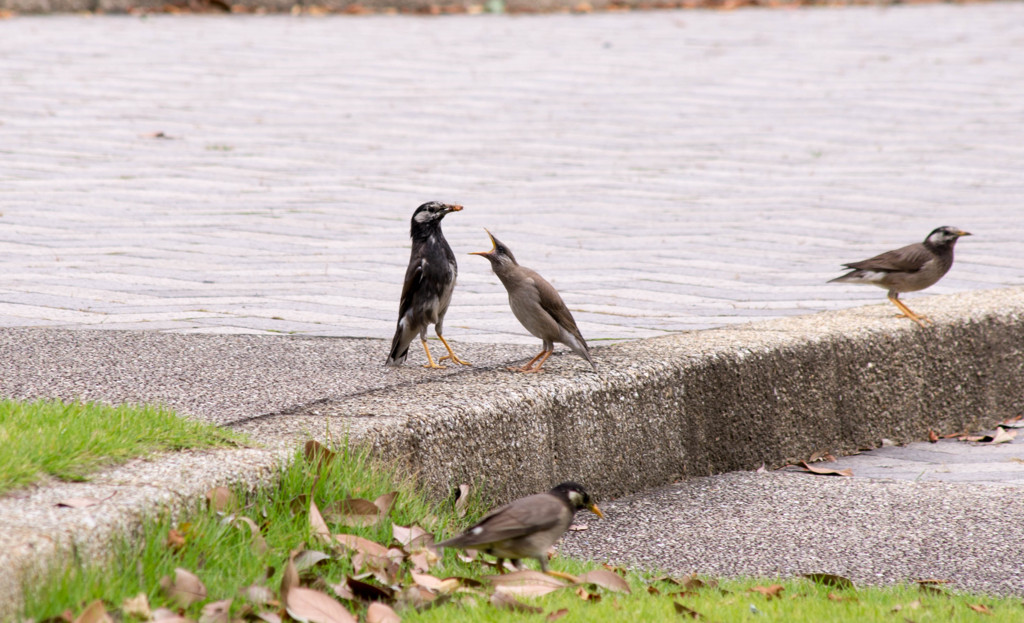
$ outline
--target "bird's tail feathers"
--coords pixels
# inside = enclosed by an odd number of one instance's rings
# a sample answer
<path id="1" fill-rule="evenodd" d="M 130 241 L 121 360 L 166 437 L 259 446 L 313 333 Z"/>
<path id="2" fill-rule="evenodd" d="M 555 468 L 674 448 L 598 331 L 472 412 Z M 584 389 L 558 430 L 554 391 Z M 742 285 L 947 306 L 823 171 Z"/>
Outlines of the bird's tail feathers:
<path id="1" fill-rule="evenodd" d="M 412 336 L 407 334 L 400 323 L 393 338 L 391 349 L 385 365 L 393 367 L 401 366 L 406 360 Z"/>

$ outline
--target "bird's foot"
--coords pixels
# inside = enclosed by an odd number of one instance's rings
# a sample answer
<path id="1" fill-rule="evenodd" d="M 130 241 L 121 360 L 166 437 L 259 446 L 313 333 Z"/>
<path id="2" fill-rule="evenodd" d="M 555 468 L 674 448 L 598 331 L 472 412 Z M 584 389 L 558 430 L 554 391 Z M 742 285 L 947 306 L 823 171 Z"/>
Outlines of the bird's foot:
<path id="1" fill-rule="evenodd" d="M 929 318 L 927 316 L 915 314 L 912 315 L 903 313 L 898 313 L 896 317 L 904 317 L 914 321 L 920 326 L 925 328 L 929 325 L 934 325 L 934 322 Z"/>
<path id="2" fill-rule="evenodd" d="M 438 361 L 450 360 L 454 363 L 469 366 L 473 365 L 469 362 L 459 358 L 453 353 L 442 357 Z"/>
<path id="3" fill-rule="evenodd" d="M 428 363 L 423 365 L 424 368 L 429 369 L 444 369 L 447 367 L 431 361 Z"/>
<path id="4" fill-rule="evenodd" d="M 543 372 L 543 369 L 539 367 L 532 368 L 523 366 L 524 367 L 507 367 L 507 370 L 515 372 L 526 373 L 536 373 Z"/>

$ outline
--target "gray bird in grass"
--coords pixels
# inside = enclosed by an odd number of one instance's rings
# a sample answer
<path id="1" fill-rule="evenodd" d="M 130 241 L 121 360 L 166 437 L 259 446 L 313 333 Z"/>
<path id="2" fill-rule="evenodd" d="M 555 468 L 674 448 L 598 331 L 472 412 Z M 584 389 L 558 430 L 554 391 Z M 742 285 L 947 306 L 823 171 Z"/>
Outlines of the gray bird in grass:
<path id="1" fill-rule="evenodd" d="M 410 343 L 418 334 L 429 362 L 423 367 L 432 368 L 444 368 L 433 360 L 426 339 L 428 325 L 433 324 L 437 336 L 449 353 L 438 361 L 449 359 L 454 363 L 470 365 L 467 361 L 459 359 L 442 335 L 444 318 L 450 302 L 456 281 L 457 267 L 456 259 L 441 230 L 441 220 L 449 213 L 463 210 L 462 206 L 429 201 L 419 206 L 412 216 L 410 233 L 412 240 L 411 256 L 404 281 L 396 330 L 385 366 L 399 366 L 406 360 Z"/>
<path id="2" fill-rule="evenodd" d="M 948 272 L 954 262 L 954 247 L 959 237 L 972 235 L 955 227 L 943 226 L 933 230 L 922 243 L 916 243 L 861 261 L 843 265 L 852 271 L 828 282 L 864 283 L 888 289 L 888 299 L 902 311 L 904 315 L 924 327 L 928 319 L 911 311 L 898 297 L 899 293 L 923 290 L 934 284 Z"/>
<path id="3" fill-rule="evenodd" d="M 477 523 L 462 534 L 435 544 L 440 547 L 472 548 L 496 557 L 500 570 L 504 559 L 510 559 L 517 568 L 522 569 L 521 558 L 533 558 L 539 562 L 543 571 L 548 573 L 547 552 L 562 536 L 570 526 L 577 510 L 587 508 L 603 519 L 603 515 L 582 486 L 572 482 L 563 482 L 545 493 L 536 494 L 521 498 L 491 511 Z"/>
<path id="4" fill-rule="evenodd" d="M 492 243 L 492 251 L 471 253 L 488 259 L 494 271 L 507 290 L 511 309 L 518 320 L 533 335 L 543 340 L 543 350 L 523 367 L 509 369 L 521 372 L 540 372 L 544 363 L 553 351 L 554 342 L 562 343 L 589 362 L 596 372 L 598 368 L 592 359 L 588 345 L 579 330 L 571 313 L 554 287 L 536 272 L 518 264 L 510 249 L 486 230 Z"/>

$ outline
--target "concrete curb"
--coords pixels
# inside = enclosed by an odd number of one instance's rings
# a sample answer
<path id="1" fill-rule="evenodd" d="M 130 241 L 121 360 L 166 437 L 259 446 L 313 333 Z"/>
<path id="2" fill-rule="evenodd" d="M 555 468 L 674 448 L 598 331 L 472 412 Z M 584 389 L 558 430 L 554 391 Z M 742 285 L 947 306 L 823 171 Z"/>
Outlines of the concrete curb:
<path id="1" fill-rule="evenodd" d="M 369 440 L 384 457 L 404 462 L 440 495 L 459 482 L 486 479 L 488 490 L 501 499 L 541 490 L 562 479 L 577 479 L 601 496 L 617 496 L 688 477 L 782 465 L 826 450 L 838 455 L 877 445 L 883 437 L 902 443 L 924 438 L 929 430 L 983 429 L 1024 410 L 1024 290 L 1013 289 L 930 298 L 913 303 L 937 322 L 926 330 L 894 315 L 894 309 L 886 304 L 615 345 L 598 350 L 599 374 L 589 373 L 584 363 L 568 353 L 554 358 L 546 375 L 514 375 L 502 369 L 478 370 L 401 389 L 376 391 L 244 425 L 253 431 L 330 430 Z"/>
<path id="2" fill-rule="evenodd" d="M 461 481 L 485 482 L 495 500 L 545 489 L 553 482 L 572 477 L 602 497 L 613 497 L 689 477 L 784 464 L 825 449 L 836 455 L 878 445 L 882 437 L 901 442 L 924 438 L 927 430 L 982 429 L 1024 410 L 1024 288 L 915 299 L 913 308 L 934 318 L 936 326 L 924 329 L 897 317 L 886 304 L 614 345 L 596 350 L 601 373 L 592 373 L 584 362 L 567 351 L 551 358 L 543 375 L 512 375 L 501 364 L 432 376 L 409 368 L 386 388 L 361 391 L 239 421 L 231 427 L 249 432 L 276 449 L 181 453 L 112 469 L 88 483 L 65 483 L 0 497 L 0 563 L 12 571 L 0 585 L 0 618 L 17 605 L 20 575 L 72 545 L 90 553 L 158 508 L 182 508 L 218 484 L 263 482 L 296 442 L 329 429 L 336 440 L 345 434 L 370 442 L 383 457 L 403 462 L 440 496 Z M 118 494 L 105 504 L 82 509 L 55 509 L 55 502 L 70 497 L 104 497 Z M 263 357 L 254 346 L 246 356 Z"/>

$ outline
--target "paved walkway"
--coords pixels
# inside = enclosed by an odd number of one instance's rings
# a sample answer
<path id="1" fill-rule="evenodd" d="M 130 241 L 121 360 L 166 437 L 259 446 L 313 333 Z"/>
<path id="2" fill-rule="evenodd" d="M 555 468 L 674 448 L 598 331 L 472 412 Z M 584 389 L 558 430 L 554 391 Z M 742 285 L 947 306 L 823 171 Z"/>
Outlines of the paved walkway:
<path id="1" fill-rule="evenodd" d="M 462 265 L 447 334 L 456 341 L 534 342 L 508 313 L 504 292 L 484 261 L 464 254 L 487 248 L 485 226 L 560 288 L 590 340 L 635 338 L 884 300 L 881 290 L 823 283 L 839 273 L 838 264 L 918 240 L 938 224 L 954 224 L 977 234 L 960 243 L 958 264 L 931 293 L 1022 284 L 1024 167 L 1024 4 L 724 12 L 694 11 L 587 15 L 440 17 L 24 17 L 0 23 L 0 325 L 389 337 L 407 256 L 408 217 L 419 202 L 438 197 L 468 206 L 444 224 Z"/>

